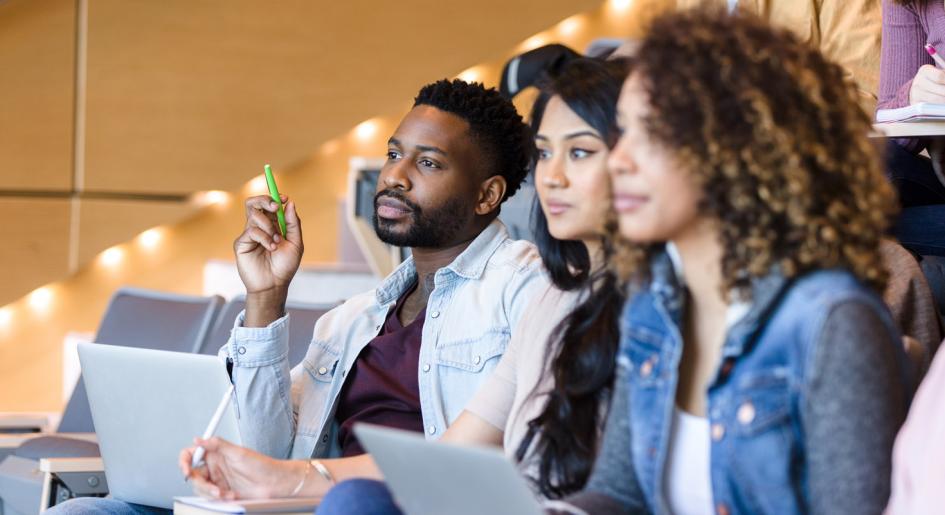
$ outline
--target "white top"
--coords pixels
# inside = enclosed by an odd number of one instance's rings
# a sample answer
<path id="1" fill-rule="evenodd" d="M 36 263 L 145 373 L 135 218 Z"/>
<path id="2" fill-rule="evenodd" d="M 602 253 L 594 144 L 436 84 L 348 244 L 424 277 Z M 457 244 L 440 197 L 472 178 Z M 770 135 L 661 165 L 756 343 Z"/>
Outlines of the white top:
<path id="1" fill-rule="evenodd" d="M 708 419 L 691 415 L 674 406 L 671 434 L 665 472 L 664 489 L 669 511 L 675 515 L 707 515 L 714 514 L 710 475 L 710 435 Z"/>
<path id="2" fill-rule="evenodd" d="M 738 0 L 727 0 L 728 12 L 731 13 L 737 8 Z"/>
<path id="3" fill-rule="evenodd" d="M 714 513 L 711 483 L 710 460 L 710 426 L 707 418 L 692 415 L 674 406 L 672 425 L 666 465 L 664 472 L 664 493 L 671 513 L 678 515 L 701 515 Z M 750 311 L 751 303 L 735 300 L 728 306 L 726 314 L 726 330 L 730 329 Z M 685 283 L 681 259 L 677 249 L 673 243 L 667 242 L 666 249 L 680 285 Z M 738 297 L 733 293 L 733 298 Z M 729 0 L 730 5 L 734 2 Z"/>

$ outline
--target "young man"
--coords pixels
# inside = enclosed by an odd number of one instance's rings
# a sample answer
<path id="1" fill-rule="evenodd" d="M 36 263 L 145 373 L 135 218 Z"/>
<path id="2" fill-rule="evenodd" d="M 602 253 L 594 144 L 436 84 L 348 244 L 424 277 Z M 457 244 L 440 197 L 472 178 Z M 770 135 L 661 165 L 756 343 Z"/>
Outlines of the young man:
<path id="1" fill-rule="evenodd" d="M 281 240 L 274 219 L 275 203 L 263 196 L 247 200 L 247 228 L 235 243 L 237 266 L 247 289 L 247 306 L 222 353 L 230 360 L 241 413 L 241 433 L 245 446 L 273 457 L 352 456 L 362 452 L 350 429 L 354 421 L 370 422 L 419 431 L 436 438 L 460 412 L 486 374 L 493 369 L 532 290 L 544 284 L 539 257 L 531 244 L 510 240 L 502 224 L 496 220 L 501 203 L 515 192 L 526 175 L 534 150 L 529 130 L 512 105 L 495 91 L 460 81 L 441 81 L 425 86 L 389 141 L 387 161 L 380 173 L 375 200 L 374 228 L 381 241 L 411 249 L 411 256 L 375 290 L 355 297 L 323 316 L 315 326 L 313 341 L 303 363 L 290 373 L 286 359 L 288 318 L 282 315 L 287 289 L 302 256 L 302 239 L 297 213 L 291 200 L 286 205 L 287 237 Z"/>
<path id="2" fill-rule="evenodd" d="M 246 227 L 234 245 L 239 274 L 247 289 L 246 310 L 238 318 L 230 340 L 219 353 L 227 358 L 240 410 L 240 430 L 245 448 L 208 446 L 206 459 L 212 470 L 228 455 L 230 471 L 242 460 L 250 474 L 244 478 L 260 496 L 288 495 L 302 479 L 324 491 L 333 481 L 313 473 L 309 458 L 354 457 L 364 453 L 350 430 L 355 422 L 367 422 L 423 432 L 436 439 L 457 416 L 505 351 L 511 332 L 533 295 L 548 286 L 537 252 L 530 243 L 512 240 L 497 217 L 502 203 L 516 191 L 526 175 L 535 151 L 531 133 L 513 106 L 493 89 L 458 81 L 439 81 L 421 88 L 414 105 L 389 140 L 387 160 L 380 174 L 375 201 L 374 229 L 384 242 L 410 248 L 413 254 L 374 290 L 354 297 L 318 319 L 305 361 L 290 371 L 287 359 L 288 317 L 283 314 L 288 288 L 304 253 L 300 219 L 294 203 L 285 198 L 286 236 L 281 238 L 274 216 L 278 206 L 266 196 L 246 200 Z M 115 501 L 81 499 L 56 507 L 58 514 L 105 510 L 115 513 L 146 513 L 155 509 Z M 326 461 L 327 475 L 338 479 L 362 473 L 366 457 Z M 194 473 L 195 485 L 210 488 L 206 468 Z M 287 461 L 262 457 L 303 459 Z"/>

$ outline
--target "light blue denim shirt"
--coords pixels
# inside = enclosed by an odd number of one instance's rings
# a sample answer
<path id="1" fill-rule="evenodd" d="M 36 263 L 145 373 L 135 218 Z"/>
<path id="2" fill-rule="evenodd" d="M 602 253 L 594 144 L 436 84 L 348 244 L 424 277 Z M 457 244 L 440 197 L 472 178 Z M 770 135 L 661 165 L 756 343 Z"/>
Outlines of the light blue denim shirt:
<path id="1" fill-rule="evenodd" d="M 388 276 L 377 289 L 356 296 L 322 316 L 315 325 L 313 338 L 303 362 L 290 371 L 288 361 L 288 315 L 263 328 L 243 328 L 243 313 L 238 318 L 230 339 L 219 353 L 232 361 L 231 377 L 236 387 L 241 437 L 245 446 L 277 458 L 334 457 L 340 455 L 335 418 L 336 404 L 346 376 L 363 348 L 378 334 L 395 302 L 418 280 L 413 261 L 410 257 Z M 461 412 L 488 374 L 492 372 L 509 343 L 511 333 L 532 297 L 550 284 L 536 249 L 530 242 L 511 240 L 503 223 L 494 221 L 449 265 L 437 271 L 425 314 L 418 370 L 420 402 L 426 437 L 437 439 Z"/>

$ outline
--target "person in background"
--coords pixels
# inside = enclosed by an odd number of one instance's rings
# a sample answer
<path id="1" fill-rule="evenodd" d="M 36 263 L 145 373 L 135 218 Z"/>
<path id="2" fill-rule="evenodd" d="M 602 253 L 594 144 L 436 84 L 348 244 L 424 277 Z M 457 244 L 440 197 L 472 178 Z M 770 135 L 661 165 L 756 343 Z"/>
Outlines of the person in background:
<path id="1" fill-rule="evenodd" d="M 936 296 L 939 310 L 945 306 L 945 239 L 945 192 L 945 137 L 892 139 L 887 144 L 887 173 L 899 192 L 900 203 L 903 209 L 893 231 L 900 242 L 921 259 L 921 265 Z M 938 104 L 945 104 L 945 71 L 935 65 L 924 45 L 931 44 L 940 56 L 945 49 L 945 9 L 942 2 L 930 0 L 883 0 L 883 29 L 879 109 L 895 109 L 923 102 Z"/>
<path id="2" fill-rule="evenodd" d="M 888 501 L 892 445 L 911 398 L 912 372 L 894 324 L 879 295 L 887 276 L 879 248 L 888 219 L 895 209 L 892 188 L 883 179 L 876 150 L 868 139 L 871 124 L 843 70 L 788 31 L 773 29 L 756 17 L 697 10 L 660 17 L 642 43 L 618 102 L 618 120 L 623 132 L 609 159 L 620 235 L 615 261 L 630 286 L 621 324 L 622 334 L 614 394 L 599 457 L 585 491 L 567 499 L 568 506 L 592 513 L 878 513 Z"/>
<path id="3" fill-rule="evenodd" d="M 937 67 L 925 48 L 925 44 L 931 44 L 940 52 L 945 51 L 945 7 L 942 2 L 930 0 L 883 0 L 882 50 L 878 109 L 895 109 L 923 102 L 945 104 L 945 71 Z M 895 140 L 888 146 L 890 175 L 899 192 L 901 205 L 905 208 L 945 203 L 945 186 L 937 176 L 930 160 L 918 154 L 928 148 L 934 160 L 943 161 L 942 139 L 913 138 Z"/>
<path id="4" fill-rule="evenodd" d="M 734 14 L 754 15 L 780 28 L 788 29 L 803 41 L 818 49 L 829 59 L 841 65 L 845 71 L 845 75 L 856 83 L 859 94 L 859 103 L 869 114 L 875 109 L 879 80 L 880 54 L 882 25 L 880 0 L 669 0 L 665 1 L 679 11 L 696 7 L 724 9 Z"/>
<path id="5" fill-rule="evenodd" d="M 940 174 L 945 168 L 945 138 L 909 138 L 890 140 L 886 146 L 886 164 L 887 174 L 897 190 L 902 211 L 892 231 L 900 243 L 917 257 L 925 277 L 915 274 L 916 266 L 898 252 L 886 251 L 887 260 L 905 265 L 893 268 L 894 274 L 890 289 L 908 293 L 911 298 L 901 297 L 897 300 L 886 296 L 905 334 L 915 339 L 924 353 L 923 368 L 928 367 L 942 336 L 941 316 L 931 295 L 937 294 L 940 302 L 943 288 L 942 272 L 945 268 L 945 206 L 945 185 Z M 945 71 L 937 67 L 924 46 L 929 43 L 940 52 L 945 51 L 945 9 L 942 2 L 927 0 L 883 0 L 881 70 L 878 109 L 895 109 L 922 102 L 945 104 Z M 924 293 L 930 285 L 933 289 L 928 294 Z"/>

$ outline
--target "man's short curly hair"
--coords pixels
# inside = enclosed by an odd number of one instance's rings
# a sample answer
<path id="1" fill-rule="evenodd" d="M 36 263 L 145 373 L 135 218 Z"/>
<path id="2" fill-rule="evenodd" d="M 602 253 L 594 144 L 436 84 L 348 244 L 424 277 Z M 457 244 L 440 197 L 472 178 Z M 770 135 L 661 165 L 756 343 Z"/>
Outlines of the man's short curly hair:
<path id="1" fill-rule="evenodd" d="M 764 21 L 749 15 L 732 16 L 715 10 L 696 10 L 666 15 L 654 21 L 635 58 L 632 76 L 640 79 L 651 107 L 645 121 L 650 137 L 664 145 L 694 177 L 704 192 L 699 211 L 721 222 L 723 294 L 733 290 L 749 295 L 750 280 L 778 269 L 789 278 L 817 269 L 844 268 L 882 292 L 888 275 L 882 261 L 879 243 L 895 210 L 895 195 L 883 173 L 877 147 L 868 138 L 872 123 L 859 104 L 856 89 L 839 66 L 786 30 L 774 29 Z M 647 271 L 648 247 L 622 242 L 619 249 L 621 268 L 631 277 Z"/>
<path id="2" fill-rule="evenodd" d="M 499 175 L 505 178 L 507 185 L 504 201 L 516 192 L 525 178 L 536 153 L 533 137 L 528 126 L 510 101 L 501 96 L 495 88 L 486 88 L 480 83 L 470 83 L 457 79 L 450 81 L 444 79 L 424 86 L 415 99 L 414 106 L 428 105 L 460 117 L 468 123 L 471 136 L 482 146 L 486 158 L 491 164 L 488 176 Z"/>

